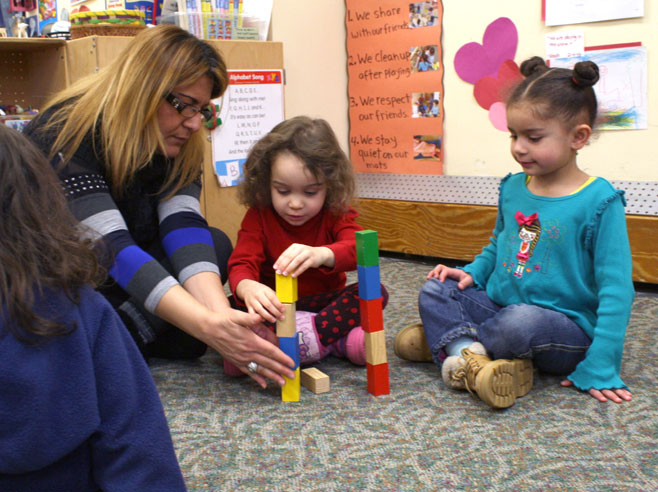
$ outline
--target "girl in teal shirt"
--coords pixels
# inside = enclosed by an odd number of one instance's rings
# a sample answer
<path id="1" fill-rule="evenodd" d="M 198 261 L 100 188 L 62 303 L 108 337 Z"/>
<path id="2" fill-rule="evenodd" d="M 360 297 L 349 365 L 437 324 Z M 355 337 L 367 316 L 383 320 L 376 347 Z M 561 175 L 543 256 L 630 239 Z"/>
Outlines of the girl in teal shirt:
<path id="1" fill-rule="evenodd" d="M 573 69 L 548 68 L 542 59 L 536 56 L 520 65 L 525 78 L 513 91 L 507 103 L 507 121 L 511 136 L 511 153 L 524 172 L 504 177 L 500 189 L 497 223 L 489 244 L 475 260 L 460 270 L 440 264 L 431 271 L 418 299 L 422 324 L 403 328 L 395 340 L 396 353 L 403 358 L 414 360 L 429 358 L 442 367 L 442 376 L 448 387 L 469 389 L 493 407 L 507 408 L 532 388 L 533 366 L 544 372 L 565 375 L 562 386 L 574 386 L 601 401 L 631 401 L 631 393 L 619 376 L 625 332 L 634 296 L 631 255 L 625 221 L 623 192 L 613 188 L 606 179 L 590 177 L 577 166 L 576 156 L 590 138 L 597 114 L 597 100 L 592 86 L 599 79 L 598 68 L 593 62 L 578 62 Z"/>

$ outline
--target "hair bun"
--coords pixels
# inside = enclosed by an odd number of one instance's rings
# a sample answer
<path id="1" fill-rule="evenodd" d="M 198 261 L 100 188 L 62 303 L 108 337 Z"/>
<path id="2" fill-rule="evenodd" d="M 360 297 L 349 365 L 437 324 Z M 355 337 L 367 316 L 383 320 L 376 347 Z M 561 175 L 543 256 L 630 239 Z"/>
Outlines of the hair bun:
<path id="1" fill-rule="evenodd" d="M 545 62 L 540 56 L 534 56 L 526 60 L 521 64 L 520 69 L 521 74 L 527 77 L 533 74 L 541 73 L 549 69 Z"/>
<path id="2" fill-rule="evenodd" d="M 573 69 L 573 81 L 576 86 L 583 87 L 592 87 L 599 79 L 599 69 L 595 62 L 589 61 L 577 62 Z"/>

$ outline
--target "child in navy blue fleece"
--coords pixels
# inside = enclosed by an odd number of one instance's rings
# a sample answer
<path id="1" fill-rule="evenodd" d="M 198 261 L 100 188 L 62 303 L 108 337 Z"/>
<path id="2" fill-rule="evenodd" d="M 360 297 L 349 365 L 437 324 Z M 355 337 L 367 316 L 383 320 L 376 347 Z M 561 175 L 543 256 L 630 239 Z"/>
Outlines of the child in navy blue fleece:
<path id="1" fill-rule="evenodd" d="M 4 125 L 0 125 L 0 320 L 0 483 L 1 491 L 76 491 L 133 492 L 138 491 L 181 492 L 186 490 L 162 407 L 151 376 L 136 346 L 109 303 L 92 288 L 104 278 L 90 245 L 81 241 L 75 220 L 69 213 L 57 176 L 41 154 L 24 136 Z"/>

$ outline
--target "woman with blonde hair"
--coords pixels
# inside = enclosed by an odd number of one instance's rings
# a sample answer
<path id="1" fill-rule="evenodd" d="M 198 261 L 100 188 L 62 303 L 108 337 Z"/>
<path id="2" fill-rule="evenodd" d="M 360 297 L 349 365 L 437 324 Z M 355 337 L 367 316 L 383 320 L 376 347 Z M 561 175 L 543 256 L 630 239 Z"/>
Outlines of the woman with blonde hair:
<path id="1" fill-rule="evenodd" d="M 176 26 L 162 25 L 142 31 L 110 65 L 57 94 L 38 117 L 25 129 L 26 134 L 46 153 L 59 174 L 74 214 L 102 245 L 112 283 L 99 288 L 120 315 L 145 357 L 194 358 L 201 356 L 209 345 L 265 388 L 267 378 L 284 385 L 283 375 L 293 377 L 293 361 L 276 347 L 274 337 L 264 328 L 260 316 L 231 309 L 221 284 L 226 281 L 226 266 L 232 247 L 226 234 L 208 226 L 200 211 L 201 174 L 203 158 L 203 135 L 197 131 L 213 116 L 209 100 L 223 95 L 228 83 L 226 66 L 216 49 Z"/>

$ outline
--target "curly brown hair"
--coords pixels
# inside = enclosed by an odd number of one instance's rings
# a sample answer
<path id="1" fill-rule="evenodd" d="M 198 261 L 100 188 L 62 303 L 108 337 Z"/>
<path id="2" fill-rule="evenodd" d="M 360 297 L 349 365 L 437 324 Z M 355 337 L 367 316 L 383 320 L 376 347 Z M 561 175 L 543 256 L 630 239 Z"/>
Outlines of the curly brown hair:
<path id="1" fill-rule="evenodd" d="M 315 119 L 305 116 L 297 116 L 284 121 L 276 126 L 253 146 L 249 153 L 244 168 L 244 176 L 239 186 L 238 197 L 241 203 L 249 207 L 266 207 L 272 204 L 270 185 L 272 164 L 278 155 L 285 152 L 290 153 L 302 160 L 314 177 L 325 182 L 327 190 L 325 207 L 337 215 L 345 212 L 354 198 L 356 185 L 353 168 L 347 156 L 342 150 L 334 133 L 329 124 L 324 119 Z"/>
<path id="2" fill-rule="evenodd" d="M 99 265 L 97 257 L 92 249 L 91 240 L 81 240 L 80 226 L 70 212 L 59 179 L 45 157 L 26 136 L 0 123 L 0 268 L 0 307 L 2 319 L 11 333 L 26 343 L 36 343 L 45 337 L 65 335 L 75 330 L 76 326 L 67 326 L 56 320 L 44 318 L 36 313 L 34 301 L 45 287 L 64 292 L 72 302 L 79 303 L 78 290 L 85 284 L 96 286 L 105 279 L 105 273 Z"/>

